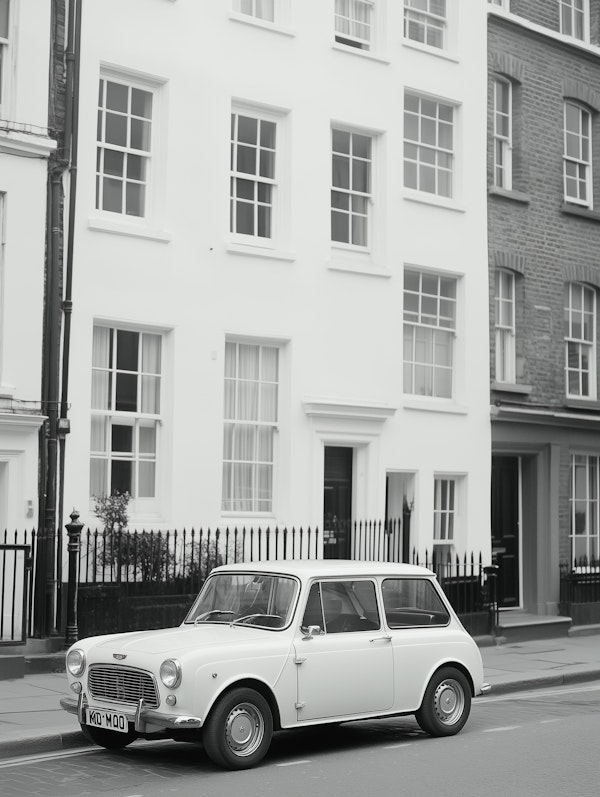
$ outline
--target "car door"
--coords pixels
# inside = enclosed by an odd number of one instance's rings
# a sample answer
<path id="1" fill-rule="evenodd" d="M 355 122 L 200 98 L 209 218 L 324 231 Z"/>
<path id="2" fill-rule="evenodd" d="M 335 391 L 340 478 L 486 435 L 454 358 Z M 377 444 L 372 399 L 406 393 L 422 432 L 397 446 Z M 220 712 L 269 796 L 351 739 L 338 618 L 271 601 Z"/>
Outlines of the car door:
<path id="1" fill-rule="evenodd" d="M 393 656 L 390 636 L 383 628 L 377 601 L 374 581 L 366 579 L 318 581 L 311 586 L 301 627 L 298 631 L 294 643 L 296 657 L 298 691 L 297 716 L 298 722 L 374 713 L 390 709 L 394 700 L 393 677 Z M 312 626 L 310 637 L 306 630 Z"/>

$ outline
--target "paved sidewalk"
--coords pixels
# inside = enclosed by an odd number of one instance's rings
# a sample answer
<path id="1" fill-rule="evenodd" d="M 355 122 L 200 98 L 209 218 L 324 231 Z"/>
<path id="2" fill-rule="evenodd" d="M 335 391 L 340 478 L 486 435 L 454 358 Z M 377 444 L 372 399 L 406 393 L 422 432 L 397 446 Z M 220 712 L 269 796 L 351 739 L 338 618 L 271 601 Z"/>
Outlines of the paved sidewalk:
<path id="1" fill-rule="evenodd" d="M 64 712 L 59 705 L 59 698 L 68 691 L 65 673 L 30 674 L 21 679 L 0 681 L 0 760 L 20 756 L 90 746 L 81 732 L 75 716 Z M 486 679 L 492 686 L 492 695 L 546 686 L 552 686 L 600 679 L 600 635 L 588 635 L 481 647 Z"/>

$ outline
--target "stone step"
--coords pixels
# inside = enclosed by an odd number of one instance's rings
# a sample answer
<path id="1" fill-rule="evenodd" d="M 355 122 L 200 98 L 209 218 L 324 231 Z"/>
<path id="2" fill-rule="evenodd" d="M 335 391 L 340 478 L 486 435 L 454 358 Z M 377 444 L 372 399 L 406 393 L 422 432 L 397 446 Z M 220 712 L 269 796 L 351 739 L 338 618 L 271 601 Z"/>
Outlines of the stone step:
<path id="1" fill-rule="evenodd" d="M 509 643 L 520 641 L 568 637 L 572 622 L 571 617 L 555 616 L 542 616 L 516 611 L 514 612 L 500 612 L 497 633 L 502 642 Z"/>
<path id="2" fill-rule="evenodd" d="M 0 657 L 0 680 L 9 680 L 23 678 L 25 674 L 25 659 L 24 655 L 2 654 Z"/>

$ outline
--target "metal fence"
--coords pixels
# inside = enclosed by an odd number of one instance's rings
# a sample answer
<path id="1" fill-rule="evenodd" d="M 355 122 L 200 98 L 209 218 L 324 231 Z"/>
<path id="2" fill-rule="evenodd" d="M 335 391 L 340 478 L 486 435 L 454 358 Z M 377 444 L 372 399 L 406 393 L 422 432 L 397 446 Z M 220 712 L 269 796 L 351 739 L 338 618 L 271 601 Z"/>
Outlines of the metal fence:
<path id="1" fill-rule="evenodd" d="M 131 595 L 152 594 L 187 594 L 197 592 L 213 568 L 220 564 L 292 559 L 316 559 L 330 556 L 331 552 L 319 528 L 306 527 L 242 528 L 233 527 L 222 529 L 126 532 L 93 531 L 88 528 L 82 535 L 78 579 L 80 584 L 119 585 Z M 488 611 L 495 598 L 491 593 L 481 554 L 464 554 L 462 558 L 434 551 L 420 553 L 414 548 L 410 557 L 412 563 L 422 565 L 433 570 L 456 611 L 461 614 Z M 401 562 L 400 540 L 397 524 L 378 522 L 353 523 L 348 559 Z"/>
<path id="2" fill-rule="evenodd" d="M 583 557 L 578 559 L 574 559 L 572 563 L 561 563 L 560 568 L 560 595 L 559 610 L 562 615 L 571 616 L 574 624 L 596 623 L 600 621 L 600 559 Z"/>

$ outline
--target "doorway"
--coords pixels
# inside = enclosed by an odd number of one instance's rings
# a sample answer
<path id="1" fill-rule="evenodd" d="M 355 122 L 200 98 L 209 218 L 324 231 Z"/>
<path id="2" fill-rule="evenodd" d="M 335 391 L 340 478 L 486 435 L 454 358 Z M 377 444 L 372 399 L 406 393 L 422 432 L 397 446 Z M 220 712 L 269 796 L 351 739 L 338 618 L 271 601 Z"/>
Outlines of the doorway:
<path id="1" fill-rule="evenodd" d="M 492 557 L 499 566 L 497 588 L 498 604 L 500 608 L 520 607 L 520 480 L 521 462 L 519 456 L 492 456 L 491 514 Z"/>
<path id="2" fill-rule="evenodd" d="M 324 558 L 329 559 L 350 559 L 351 541 L 352 494 L 353 468 L 353 449 L 349 447 L 326 446 L 324 450 L 324 495 L 323 528 Z"/>

